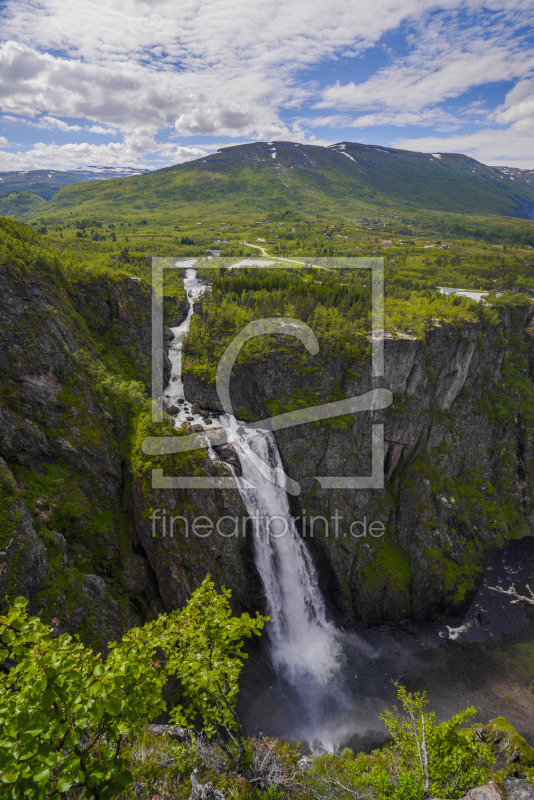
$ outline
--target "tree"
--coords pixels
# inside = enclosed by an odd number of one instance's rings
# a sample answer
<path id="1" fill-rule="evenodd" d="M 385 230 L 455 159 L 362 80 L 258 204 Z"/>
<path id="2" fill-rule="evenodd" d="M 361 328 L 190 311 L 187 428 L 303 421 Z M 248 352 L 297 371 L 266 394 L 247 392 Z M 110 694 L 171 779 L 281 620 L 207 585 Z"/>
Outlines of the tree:
<path id="1" fill-rule="evenodd" d="M 106 660 L 67 634 L 53 639 L 51 630 L 36 617 L 27 618 L 25 598 L 17 598 L 6 616 L 0 618 L 0 635 L 4 646 L 0 650 L 0 662 L 4 670 L 0 675 L 0 783 L 3 789 L 2 796 L 15 800 L 48 800 L 75 789 L 83 789 L 97 800 L 110 800 L 133 779 L 124 766 L 122 754 L 124 740 L 130 731 L 149 721 L 166 707 L 161 693 L 169 674 L 176 674 L 183 682 L 183 703 L 174 713 L 174 719 L 191 722 L 198 713 L 205 721 L 207 732 L 226 731 L 231 738 L 229 752 L 237 747 L 237 763 L 242 761 L 240 730 L 234 708 L 238 689 L 237 682 L 245 655 L 242 651 L 242 638 L 261 631 L 264 621 L 259 615 L 253 620 L 245 614 L 239 618 L 231 617 L 228 590 L 218 595 L 213 584 L 207 578 L 184 608 L 127 632 L 120 643 L 111 643 Z"/>
<path id="2" fill-rule="evenodd" d="M 425 692 L 410 694 L 403 685 L 395 684 L 398 689 L 398 697 L 402 705 L 404 714 L 394 707 L 393 712 L 387 711 L 380 717 L 393 738 L 396 763 L 396 782 L 412 780 L 423 789 L 425 797 L 444 797 L 459 798 L 473 787 L 485 781 L 489 767 L 495 760 L 490 748 L 477 740 L 473 730 L 462 728 L 462 724 L 477 713 L 473 706 L 440 723 L 436 723 L 434 712 L 426 713 L 422 710 L 427 703 Z"/>
<path id="3" fill-rule="evenodd" d="M 238 680 L 246 654 L 243 650 L 243 639 L 260 634 L 266 619 L 258 614 L 252 619 L 247 613 L 237 617 L 231 615 L 229 590 L 223 589 L 219 595 L 208 576 L 180 615 L 182 624 L 177 642 L 164 648 L 168 658 L 167 671 L 178 676 L 183 688 L 183 703 L 172 710 L 171 717 L 176 724 L 187 727 L 191 726 L 198 716 L 202 721 L 202 731 L 209 737 L 215 735 L 231 766 L 239 772 L 243 766 L 246 752 L 239 720 L 235 710 L 238 692 Z"/>

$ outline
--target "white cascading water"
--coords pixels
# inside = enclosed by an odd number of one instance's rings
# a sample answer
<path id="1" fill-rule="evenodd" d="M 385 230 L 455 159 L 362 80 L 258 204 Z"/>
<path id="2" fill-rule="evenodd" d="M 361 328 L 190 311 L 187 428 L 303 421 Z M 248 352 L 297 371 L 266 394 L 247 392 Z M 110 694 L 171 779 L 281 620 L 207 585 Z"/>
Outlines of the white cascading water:
<path id="1" fill-rule="evenodd" d="M 255 562 L 264 586 L 268 615 L 272 618 L 267 628 L 271 643 L 272 661 L 278 675 L 295 688 L 305 705 L 311 719 L 319 717 L 324 700 L 333 694 L 333 679 L 341 664 L 342 650 L 338 632 L 328 619 L 323 598 L 319 588 L 317 572 L 307 548 L 297 531 L 289 507 L 287 494 L 279 476 L 285 475 L 274 435 L 270 432 L 249 429 L 232 417 L 221 416 L 220 421 L 226 429 L 228 441 L 234 445 L 241 463 L 242 477 L 235 475 L 238 488 L 250 517 L 260 522 L 253 522 Z M 182 338 L 189 326 L 193 302 L 204 291 L 191 262 L 182 264 L 186 269 L 184 283 L 190 306 L 186 319 L 172 330 L 175 336 L 169 351 L 172 369 L 170 382 L 164 393 L 166 405 L 180 407 L 180 413 L 175 415 L 175 426 L 180 427 L 187 417 L 204 426 L 206 420 L 191 411 L 190 404 L 185 401 L 181 374 Z M 260 471 L 254 462 L 260 458 L 270 469 Z M 210 457 L 215 458 L 213 450 L 209 447 Z M 272 483 L 266 475 L 276 476 Z"/>
<path id="2" fill-rule="evenodd" d="M 252 521 L 254 536 L 255 562 L 264 586 L 268 613 L 271 618 L 268 628 L 270 638 L 273 663 L 278 673 L 297 689 L 302 698 L 314 695 L 314 706 L 319 703 L 325 688 L 332 689 L 332 680 L 341 663 L 341 646 L 337 631 L 328 618 L 315 567 L 305 543 L 299 535 L 289 509 L 288 498 L 284 486 L 266 479 L 247 455 L 249 450 L 269 466 L 273 474 L 283 475 L 282 463 L 274 435 L 270 432 L 249 429 L 227 416 L 221 420 L 227 429 L 227 439 L 236 447 L 242 468 L 242 478 L 236 477 L 238 487 Z"/>
<path id="3" fill-rule="evenodd" d="M 204 288 L 197 277 L 197 271 L 191 267 L 197 259 L 187 262 L 178 262 L 179 265 L 185 269 L 184 286 L 189 305 L 187 316 L 178 327 L 171 328 L 174 338 L 169 349 L 168 355 L 171 362 L 171 374 L 169 383 L 164 392 L 164 399 L 166 407 L 173 406 L 180 408 L 180 413 L 174 417 L 174 426 L 179 429 L 187 417 L 195 416 L 194 424 L 204 424 L 201 416 L 192 414 L 189 404 L 185 402 L 182 378 L 182 337 L 188 330 L 193 310 L 194 301 L 202 294 Z"/>

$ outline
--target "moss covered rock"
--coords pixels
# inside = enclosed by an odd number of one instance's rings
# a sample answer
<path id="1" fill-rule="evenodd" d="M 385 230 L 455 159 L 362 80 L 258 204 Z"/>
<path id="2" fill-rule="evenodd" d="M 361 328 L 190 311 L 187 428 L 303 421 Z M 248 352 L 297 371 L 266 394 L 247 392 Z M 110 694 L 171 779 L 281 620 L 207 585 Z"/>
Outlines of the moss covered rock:
<path id="1" fill-rule="evenodd" d="M 492 746 L 496 756 L 498 769 L 509 768 L 514 775 L 522 774 L 528 769 L 534 767 L 534 750 L 516 730 L 505 717 L 496 717 L 479 730 L 479 735 Z"/>

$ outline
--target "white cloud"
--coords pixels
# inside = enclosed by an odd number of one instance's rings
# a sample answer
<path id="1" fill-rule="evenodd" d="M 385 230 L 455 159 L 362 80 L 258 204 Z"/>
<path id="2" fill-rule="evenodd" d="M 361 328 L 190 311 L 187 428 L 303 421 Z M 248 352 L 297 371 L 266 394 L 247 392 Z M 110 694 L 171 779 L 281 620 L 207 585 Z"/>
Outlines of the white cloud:
<path id="1" fill-rule="evenodd" d="M 404 127 L 411 125 L 435 126 L 439 129 L 448 130 L 456 128 L 462 123 L 458 117 L 437 108 L 435 109 L 426 109 L 420 112 L 392 111 L 378 111 L 353 118 L 349 115 L 336 114 L 316 117 L 304 117 L 299 119 L 300 124 L 310 128 L 325 127 L 345 127 L 364 128 L 385 125 Z"/>
<path id="2" fill-rule="evenodd" d="M 497 123 L 502 124 L 512 123 L 515 130 L 527 133 L 534 131 L 534 78 L 521 81 L 508 93 L 503 104 L 496 111 L 494 118 Z"/>
<path id="3" fill-rule="evenodd" d="M 0 45 L 0 103 L 3 111 L 9 114 L 32 118 L 45 111 L 49 117 L 54 116 L 88 119 L 129 130 L 134 129 L 148 119 L 154 129 L 168 125 L 173 121 L 176 103 L 173 99 L 173 86 L 161 80 L 156 72 L 146 71 L 134 65 L 118 67 L 112 70 L 103 66 L 87 64 L 78 60 L 59 58 L 46 53 L 40 53 L 22 44 L 11 41 Z"/>
<path id="4" fill-rule="evenodd" d="M 534 68 L 534 51 L 512 53 L 504 46 L 486 46 L 483 53 L 478 47 L 471 52 L 452 50 L 437 57 L 428 53 L 422 52 L 382 70 L 360 84 L 351 83 L 343 85 L 338 82 L 326 90 L 315 108 L 360 109 L 379 108 L 416 113 L 430 106 L 434 106 L 447 99 L 456 97 L 474 87 L 498 81 L 509 80 L 526 74 Z"/>
<path id="5" fill-rule="evenodd" d="M 379 39 L 384 32 L 394 29 L 406 18 L 419 15 L 438 5 L 427 0 L 406 0 L 401 5 L 395 0 L 377 0 L 372 5 L 364 0 L 334 0 L 329 6 L 320 0 L 294 0 L 289 4 L 283 0 L 214 0 L 204 3 L 179 3 L 169 0 L 148 3 L 143 0 L 108 0 L 105 5 L 97 0 L 80 0 L 74 5 L 68 0 L 7 0 L 2 18 L 3 35 L 39 49 L 53 49 L 92 63 L 133 60 L 166 65 L 170 68 L 177 62 L 181 68 L 195 71 L 218 67 L 248 68 L 261 63 L 266 67 L 284 64 L 312 65 L 341 51 L 356 52 Z M 444 0 L 444 6 L 455 7 L 459 0 Z"/>
<path id="6" fill-rule="evenodd" d="M 458 118 L 439 109 L 426 109 L 420 112 L 377 112 L 360 116 L 348 123 L 350 127 L 363 128 L 384 125 L 403 127 L 414 125 L 421 126 L 431 126 L 441 130 L 450 130 L 459 127 L 461 122 Z"/>
<path id="7" fill-rule="evenodd" d="M 68 125 L 65 121 L 46 115 L 40 118 L 36 124 L 39 127 L 54 130 L 59 130 L 64 132 L 68 132 L 72 131 L 77 132 L 81 131 L 82 127 L 78 125 Z"/>
<path id="8" fill-rule="evenodd" d="M 531 0 L 444 0 L 333 0 L 330 5 L 318 0 L 220 0 L 191 3 L 172 0 L 77 0 L 7 0 L 0 15 L 0 108 L 5 117 L 63 133 L 124 134 L 123 140 L 102 144 L 36 144 L 26 153 L 11 153 L 8 158 L 42 164 L 98 163 L 131 165 L 146 157 L 192 159 L 199 148 L 156 144 L 154 137 L 159 129 L 175 130 L 175 136 L 223 136 L 254 139 L 284 139 L 321 144 L 308 130 L 320 125 L 361 127 L 426 125 L 438 130 L 452 130 L 468 116 L 482 118 L 485 110 L 472 106 L 466 113 L 447 112 L 437 106 L 473 87 L 502 80 L 521 80 L 487 124 L 514 125 L 514 136 L 531 124 L 534 90 L 528 82 L 534 67 L 534 49 L 521 38 L 534 16 Z M 319 95 L 316 82 L 302 82 L 302 71 L 320 66 L 324 61 L 361 55 L 405 21 L 410 22 L 409 55 L 399 58 L 390 53 L 390 64 L 361 82 L 335 83 Z M 292 124 L 281 119 L 284 110 L 304 108 L 315 102 L 316 107 L 343 111 L 313 119 L 304 115 Z M 357 72 L 360 63 L 352 60 L 351 67 Z"/>
<path id="9" fill-rule="evenodd" d="M 31 150 L 24 152 L 15 152 L 0 154 L 0 170 L 50 168 L 68 169 L 75 166 L 88 164 L 112 166 L 143 166 L 143 160 L 149 157 L 162 157 L 166 163 L 180 163 L 200 158 L 207 155 L 206 150 L 196 147 L 183 146 L 169 143 L 156 143 L 151 133 L 145 129 L 140 129 L 124 137 L 123 141 L 99 145 L 83 142 L 59 145 L 55 144 L 36 143 Z"/>
<path id="10" fill-rule="evenodd" d="M 519 81 L 507 94 L 504 103 L 497 108 L 494 113 L 487 114 L 487 121 L 503 127 L 486 127 L 473 133 L 465 134 L 460 133 L 445 137 L 432 136 L 419 138 L 398 138 L 393 145 L 407 149 L 428 152 L 463 152 L 484 163 L 491 165 L 508 165 L 523 168 L 534 168 L 534 77 Z"/>
<path id="11" fill-rule="evenodd" d="M 191 111 L 180 115 L 174 124 L 177 132 L 183 135 L 233 135 L 243 133 L 252 133 L 255 129 L 255 120 L 253 111 L 236 103 L 225 104 L 217 102 L 212 104 L 206 103 L 200 107 L 196 106 Z"/>
<path id="12" fill-rule="evenodd" d="M 8 141 L 6 137 L 2 136 L 0 136 L 0 148 L 7 148 L 10 146 Z"/>
<path id="13" fill-rule="evenodd" d="M 107 135 L 116 135 L 117 131 L 112 128 L 105 128 L 99 125 L 94 125 L 86 129 L 92 133 Z"/>
<path id="14" fill-rule="evenodd" d="M 181 163 L 201 158 L 206 156 L 209 154 L 204 150 L 196 147 L 180 146 L 175 146 L 171 149 L 167 149 L 167 145 L 160 152 L 164 153 L 171 162 L 172 163 Z"/>
<path id="15" fill-rule="evenodd" d="M 178 132 L 261 136 L 280 124 L 279 109 L 296 107 L 312 99 L 314 88 L 296 82 L 296 70 L 309 68 L 342 54 L 362 52 L 406 19 L 418 20 L 437 7 L 454 9 L 468 0 L 409 0 L 400 4 L 395 0 L 336 0 L 329 6 L 318 0 L 295 0 L 289 5 L 283 0 L 213 0 L 209 3 L 190 4 L 164 0 L 149 4 L 142 0 L 109 0 L 104 6 L 95 0 L 80 0 L 74 7 L 69 0 L 9 0 L 2 16 L 3 37 L 13 37 L 0 48 L 0 99 L 4 112 L 32 116 L 39 114 L 92 119 L 95 124 L 116 126 L 126 131 L 149 123 L 154 130 L 176 124 Z M 390 99 L 391 74 L 386 70 L 362 85 L 332 86 L 324 95 L 322 105 L 373 107 Z M 415 65 L 406 64 L 402 81 L 395 64 L 397 100 L 404 93 L 426 97 L 429 91 Z M 470 65 L 455 63 L 461 77 L 454 76 L 455 68 L 443 63 L 442 70 L 445 95 L 449 84 L 459 87 Z M 497 75 L 503 66 L 494 54 L 488 57 L 488 69 Z M 38 51 L 46 48 L 65 53 L 64 58 Z M 435 81 L 435 67 L 427 82 Z"/>
<path id="16" fill-rule="evenodd" d="M 485 129 L 469 134 L 457 134 L 452 136 L 442 137 L 433 136 L 417 138 L 399 138 L 391 146 L 422 152 L 445 152 L 464 153 L 483 163 L 498 166 L 515 166 L 521 168 L 534 168 L 534 164 L 532 128 L 528 131 L 521 131 L 513 126 L 505 130 L 493 129 Z"/>

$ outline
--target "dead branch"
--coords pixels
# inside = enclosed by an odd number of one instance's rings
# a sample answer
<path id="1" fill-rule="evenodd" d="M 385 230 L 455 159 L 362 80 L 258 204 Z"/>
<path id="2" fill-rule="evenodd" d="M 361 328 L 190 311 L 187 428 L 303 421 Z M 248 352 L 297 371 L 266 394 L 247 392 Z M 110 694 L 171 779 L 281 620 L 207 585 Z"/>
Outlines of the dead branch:
<path id="1" fill-rule="evenodd" d="M 513 597 L 512 604 L 516 604 L 520 602 L 526 602 L 530 604 L 534 605 L 534 594 L 529 585 L 526 586 L 527 589 L 531 597 L 524 596 L 519 594 L 516 590 L 513 584 L 510 588 L 505 590 L 501 587 L 488 587 L 490 590 Z"/>

